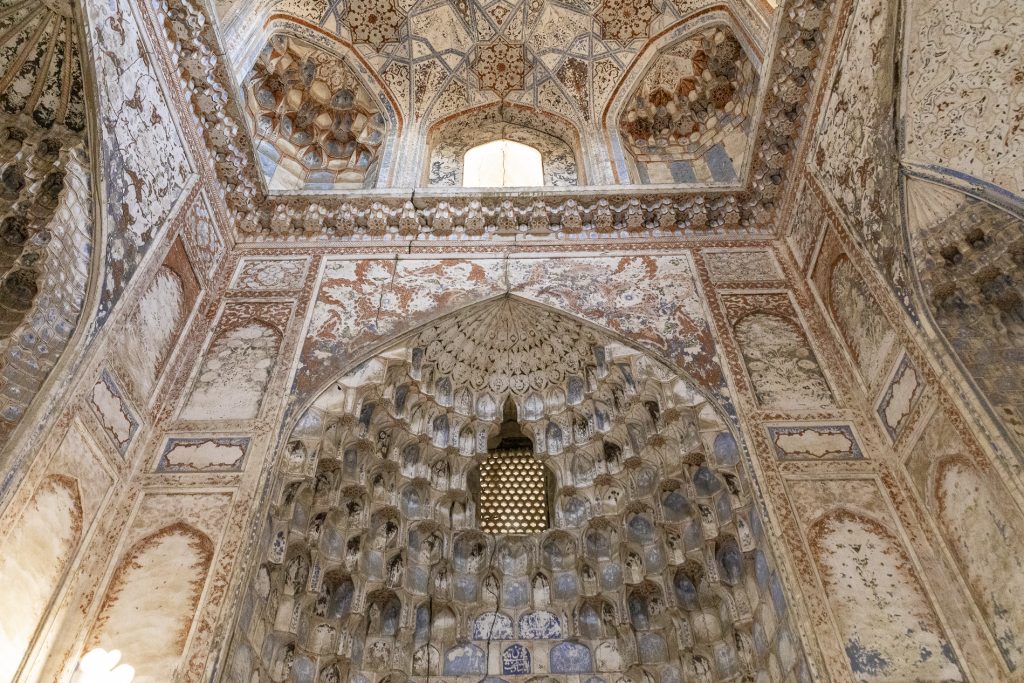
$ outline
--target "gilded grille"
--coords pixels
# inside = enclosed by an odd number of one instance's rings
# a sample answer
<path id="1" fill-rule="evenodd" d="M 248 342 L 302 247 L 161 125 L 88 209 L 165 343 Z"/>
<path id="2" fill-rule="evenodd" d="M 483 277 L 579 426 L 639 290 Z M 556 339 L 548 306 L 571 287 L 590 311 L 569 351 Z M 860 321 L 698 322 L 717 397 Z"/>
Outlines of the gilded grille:
<path id="1" fill-rule="evenodd" d="M 481 531 L 497 534 L 524 534 L 542 531 L 548 528 L 547 494 L 546 489 L 546 469 L 528 450 L 494 451 L 480 466 L 479 518 Z"/>

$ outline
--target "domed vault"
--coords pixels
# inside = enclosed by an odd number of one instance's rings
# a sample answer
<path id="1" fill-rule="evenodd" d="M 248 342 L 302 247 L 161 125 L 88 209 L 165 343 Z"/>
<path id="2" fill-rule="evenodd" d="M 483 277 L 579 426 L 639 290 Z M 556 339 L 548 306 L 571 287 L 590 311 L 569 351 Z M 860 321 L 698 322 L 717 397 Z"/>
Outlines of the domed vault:
<path id="1" fill-rule="evenodd" d="M 796 657 L 783 599 L 736 440 L 719 414 L 694 384 L 660 362 L 558 312 L 504 296 L 459 311 L 418 330 L 337 380 L 298 420 L 283 448 L 273 504 L 232 647 L 228 680 L 380 683 L 434 678 L 446 681 L 574 681 L 590 683 L 679 683 L 683 681 L 779 680 L 791 676 Z M 481 518 L 481 496 L 492 495 L 492 514 L 516 516 L 517 505 L 544 505 L 548 529 L 527 534 L 485 533 Z M 510 455 L 494 446 L 507 431 L 502 415 L 513 417 L 533 450 Z"/>

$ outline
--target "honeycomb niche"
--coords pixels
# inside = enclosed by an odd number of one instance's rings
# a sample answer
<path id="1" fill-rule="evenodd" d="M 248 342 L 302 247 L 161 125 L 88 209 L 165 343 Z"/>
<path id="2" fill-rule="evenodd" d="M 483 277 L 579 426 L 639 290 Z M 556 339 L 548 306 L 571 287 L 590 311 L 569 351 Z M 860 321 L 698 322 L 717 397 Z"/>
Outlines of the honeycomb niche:
<path id="1" fill-rule="evenodd" d="M 246 79 L 248 111 L 252 118 L 257 150 L 270 189 L 322 189 L 374 187 L 376 181 L 380 155 L 389 124 L 369 93 L 343 59 L 294 37 L 277 34 L 268 41 Z"/>
<path id="2" fill-rule="evenodd" d="M 607 683 L 660 683 L 786 679 L 797 656 L 786 607 L 733 434 L 701 393 L 671 369 L 551 310 L 504 298 L 453 313 L 337 380 L 299 419 L 284 447 L 275 497 L 234 637 L 226 680 L 378 683 L 405 680 Z M 541 512 L 544 490 L 552 491 L 547 520 L 533 519 L 527 533 L 506 533 L 473 487 L 492 476 L 505 477 L 518 461 L 522 486 L 503 486 L 500 491 Z M 510 412 L 523 439 L 504 440 Z M 452 339 L 464 353 L 451 356 Z"/>
<path id="3" fill-rule="evenodd" d="M 673 44 L 658 53 L 632 92 L 619 121 L 619 130 L 632 159 L 637 182 L 646 183 L 698 183 L 707 184 L 735 182 L 749 152 L 751 106 L 757 91 L 758 75 L 742 46 L 728 27 L 716 26 Z"/>

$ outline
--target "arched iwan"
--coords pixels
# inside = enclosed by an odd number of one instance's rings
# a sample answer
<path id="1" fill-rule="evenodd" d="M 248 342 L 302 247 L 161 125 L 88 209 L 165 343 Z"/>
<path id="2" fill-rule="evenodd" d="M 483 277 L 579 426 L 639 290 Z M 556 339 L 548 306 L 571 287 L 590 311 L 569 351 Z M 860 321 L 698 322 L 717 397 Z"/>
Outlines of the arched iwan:
<path id="1" fill-rule="evenodd" d="M 317 671 L 344 671 L 350 681 L 393 681 L 392 671 L 438 674 L 455 683 L 471 683 L 487 676 L 608 673 L 612 678 L 653 683 L 795 676 L 804 659 L 790 622 L 786 594 L 780 582 L 735 440 L 721 411 L 691 378 L 572 316 L 514 297 L 501 297 L 460 308 L 398 337 L 334 380 L 291 425 L 282 448 L 262 550 L 230 646 L 231 680 L 312 681 Z M 531 504 L 545 521 L 524 534 L 525 487 L 532 488 Z M 348 577 L 350 600 L 328 576 Z M 499 460 L 507 466 L 482 476 L 482 466 Z M 539 460 L 544 477 L 526 476 Z"/>

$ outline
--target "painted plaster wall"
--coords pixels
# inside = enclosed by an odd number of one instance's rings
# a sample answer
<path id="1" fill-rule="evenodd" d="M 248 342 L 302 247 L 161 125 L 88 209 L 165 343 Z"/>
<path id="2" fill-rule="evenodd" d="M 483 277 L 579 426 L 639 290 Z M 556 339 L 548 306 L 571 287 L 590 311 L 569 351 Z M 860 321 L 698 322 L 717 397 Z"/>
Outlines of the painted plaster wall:
<path id="1" fill-rule="evenodd" d="M 274 368 L 281 342 L 281 329 L 287 322 L 292 307 L 280 304 L 229 304 L 224 310 L 217 328 L 181 413 L 182 419 L 201 420 L 238 420 L 255 418 L 258 414 L 265 390 Z"/>
<path id="2" fill-rule="evenodd" d="M 792 494 L 813 553 L 824 592 L 835 613 L 838 632 L 854 679 L 860 681 L 928 680 L 955 681 L 966 680 L 938 616 L 936 606 L 926 593 L 920 579 L 921 568 L 916 566 L 893 527 L 894 523 L 876 484 L 870 481 L 818 482 L 793 483 Z"/>
<path id="3" fill-rule="evenodd" d="M 9 613 L 0 629 L 0 676 L 11 681 L 37 632 L 45 626 L 44 618 L 103 502 L 112 480 L 100 450 L 77 422 L 70 424 L 63 438 L 39 460 L 39 476 L 35 480 L 29 479 L 27 489 L 15 497 L 0 519 L 4 532 L 0 540 L 0 576 L 4 577 L 0 591 L 0 604 L 7 605 Z"/>
<path id="4" fill-rule="evenodd" d="M 919 496 L 924 501 L 964 578 L 1006 665 L 1012 672 L 1020 669 L 1024 655 L 1020 635 L 1024 630 L 1024 615 L 1017 601 L 1009 598 L 1021 591 L 1024 578 L 1022 554 L 1024 547 L 1024 519 L 1019 508 L 984 458 L 980 458 L 976 444 L 965 442 L 944 410 L 938 409 L 931 415 L 910 451 L 907 464 Z"/>
<path id="5" fill-rule="evenodd" d="M 109 225 L 103 293 L 99 319 L 106 320 L 170 215 L 172 208 L 185 189 L 192 170 L 166 91 L 158 74 L 159 67 L 140 22 L 136 3 L 117 0 L 113 2 L 85 2 L 95 53 L 98 91 L 101 169 L 106 181 L 103 203 Z"/>
<path id="6" fill-rule="evenodd" d="M 922 500 L 934 495 L 920 468 L 934 466 L 937 456 L 952 444 L 977 443 L 962 418 L 944 432 L 923 419 L 938 404 L 948 410 L 956 403 L 942 370 L 937 377 L 930 361 L 921 356 L 924 339 L 905 316 L 885 274 L 874 268 L 874 254 L 860 247 L 856 232 L 813 177 L 805 178 L 799 210 L 786 230 L 788 246 L 832 338 L 832 348 L 820 352 L 844 367 L 845 378 L 833 375 L 834 383 L 846 397 L 841 405 L 873 405 L 863 416 L 872 422 L 859 437 L 874 447 L 862 445 L 860 457 L 876 462 L 871 468 L 881 478 L 872 513 L 867 506 L 821 517 L 814 513 L 818 526 L 801 531 L 822 588 L 831 604 L 821 612 L 821 625 L 831 624 L 845 644 L 840 651 L 823 644 L 826 664 L 834 674 L 840 661 L 859 680 L 988 676 L 1000 681 L 1015 670 L 982 618 L 955 616 L 945 605 L 956 602 L 975 615 L 993 610 L 967 586 L 973 571 L 947 559 L 951 546 L 943 540 L 940 506 L 930 502 L 912 512 L 902 505 L 907 495 Z M 839 547 L 833 532 L 842 526 L 851 535 L 863 535 L 859 546 L 885 547 L 894 565 L 917 567 L 887 590 L 919 594 L 892 611 L 911 609 L 906 618 L 932 624 L 931 635 L 916 630 L 912 638 L 924 638 L 921 643 L 901 642 L 894 634 L 866 648 L 858 628 L 867 605 L 842 606 L 841 589 L 828 587 L 838 577 L 860 580 L 874 559 L 842 559 L 854 546 Z M 992 497 L 1011 505 L 1013 494 L 988 495 L 983 487 L 957 486 L 956 506 L 971 520 L 969 533 L 958 523 L 958 544 L 970 537 L 979 563 L 998 567 L 1014 554 L 1005 547 L 1010 538 L 982 549 L 987 524 L 967 513 Z M 785 487 L 795 504 L 822 485 L 835 492 L 858 490 L 848 479 L 827 481 L 838 474 L 812 468 L 808 453 L 787 455 L 793 481 Z M 800 424 L 782 423 L 769 428 L 781 456 L 790 444 L 778 441 L 778 435 L 805 428 Z M 947 658 L 916 660 L 912 655 L 919 644 L 932 652 L 944 642 Z M 921 525 L 926 543 L 914 542 L 911 551 L 905 531 Z M 972 452 L 985 463 L 994 455 L 975 446 Z M 945 586 L 942 604 L 934 600 L 932 586 Z M 919 433 L 929 445 L 911 450 Z M 850 476 L 856 456 L 839 455 L 851 463 Z M 879 523 L 889 531 L 868 531 Z M 811 330 L 817 326 L 810 315 Z"/>
<path id="7" fill-rule="evenodd" d="M 207 577 L 214 549 L 210 539 L 189 525 L 178 523 L 158 530 L 140 540 L 128 550 L 116 569 L 86 646 L 121 650 L 124 660 L 135 665 L 135 679 L 141 683 L 157 683 L 175 675 Z"/>
<path id="8" fill-rule="evenodd" d="M 1013 0 L 991 0 L 954 6 L 933 0 L 914 0 L 906 4 L 904 69 L 902 95 L 903 122 L 906 136 L 904 155 L 907 160 L 921 164 L 932 164 L 970 175 L 1022 197 L 1024 192 L 1024 137 L 1021 133 L 1024 120 L 1024 96 L 1020 86 L 1024 76 L 1021 65 L 1020 45 L 1024 38 L 1024 20 Z"/>
<path id="9" fill-rule="evenodd" d="M 12 679 L 30 644 L 36 628 L 57 588 L 80 539 L 82 531 L 82 511 L 77 488 L 72 480 L 53 476 L 44 482 L 34 494 L 26 510 L 15 520 L 3 544 L 3 554 L 0 560 L 0 573 L 4 578 L 0 592 L 0 604 L 19 607 L 9 612 L 0 631 L 0 675 L 6 680 Z"/>
<path id="10" fill-rule="evenodd" d="M 813 153 L 810 163 L 816 177 L 840 211 L 849 228 L 876 262 L 888 280 L 898 286 L 906 286 L 904 267 L 901 257 L 902 242 L 898 227 L 896 134 L 893 125 L 893 115 L 897 94 L 894 89 L 896 61 L 896 6 L 886 0 L 856 0 L 844 28 L 841 51 L 833 66 L 830 83 L 813 138 Z"/>
<path id="11" fill-rule="evenodd" d="M 253 556 L 242 541 L 267 504 L 259 494 L 268 465 L 279 456 L 273 440 L 287 408 L 289 376 L 301 392 L 310 392 L 382 342 L 444 313 L 507 291 L 599 324 L 678 364 L 704 388 L 742 411 L 741 427 L 750 440 L 765 506 L 786 516 L 807 476 L 830 482 L 838 499 L 848 477 L 891 477 L 888 439 L 870 401 L 859 398 L 865 384 L 829 311 L 792 272 L 788 254 L 769 242 L 738 247 L 720 244 L 662 253 L 624 251 L 618 256 L 545 255 L 541 258 L 453 259 L 441 254 L 395 259 L 328 256 L 303 248 L 231 254 L 220 270 L 227 289 L 219 306 L 208 301 L 181 336 L 153 415 L 126 450 L 138 486 L 160 489 L 142 495 L 140 511 L 132 512 L 141 493 L 119 493 L 110 528 L 89 547 L 90 569 L 80 580 L 75 599 L 90 616 L 84 627 L 95 635 L 66 641 L 69 658 L 88 642 L 125 642 L 133 655 L 155 663 L 146 675 L 159 680 L 177 667 L 179 680 L 197 680 L 227 644 L 225 620 L 243 606 L 230 601 L 231 572 L 241 577 Z M 883 520 L 884 533 L 863 520 L 850 527 L 881 553 L 871 571 L 892 562 L 909 567 L 879 598 L 879 610 L 889 609 L 886 599 L 926 625 L 911 637 L 875 642 L 862 625 L 875 618 L 840 591 L 821 589 L 856 560 L 833 534 L 809 532 L 818 516 L 808 516 L 802 526 L 782 523 L 778 537 L 803 562 L 787 568 L 811 602 L 791 604 L 796 638 L 811 644 L 811 666 L 837 679 L 924 676 L 983 670 L 986 644 L 971 624 L 972 607 L 957 610 L 932 602 L 933 585 L 949 590 L 951 605 L 969 605 L 970 595 L 929 560 L 934 552 L 920 538 L 921 521 L 905 508 L 890 506 L 870 518 Z M 737 325 L 752 315 L 775 316 L 796 332 L 804 368 L 817 380 L 774 391 L 798 401 L 764 405 L 757 396 Z M 275 360 L 254 383 L 236 383 L 226 375 L 203 379 L 226 331 L 246 329 L 254 323 L 279 330 Z M 174 604 L 196 605 L 194 620 L 172 610 L 142 620 L 169 633 L 191 632 L 185 640 L 150 638 L 144 643 L 114 628 L 115 615 L 158 588 L 174 595 Z M 189 405 L 190 396 L 213 395 L 229 386 L 243 397 L 247 410 L 209 420 L 211 412 L 233 404 L 206 402 L 204 411 L 176 416 L 162 405 Z M 190 548 L 197 543 L 175 532 L 167 543 L 145 541 L 176 522 L 198 529 L 208 540 L 214 560 Z M 96 431 L 116 454 L 116 443 L 96 408 L 83 404 Z M 232 453 L 213 466 L 184 447 L 189 439 L 202 439 L 204 453 Z M 887 662 L 869 677 L 860 670 L 874 647 Z M 912 431 L 921 410 L 911 399 L 907 404 L 903 438 Z M 172 566 L 190 579 L 165 584 L 159 577 Z M 844 648 L 856 639 L 868 655 L 849 657 Z M 938 654 L 924 662 L 910 652 L 920 645 Z M 927 381 L 928 362 L 915 354 L 917 374 Z M 875 384 L 882 395 L 890 384 L 888 370 Z M 229 514 L 219 501 L 230 492 L 236 501 Z M 83 387 L 83 399 L 96 389 L 96 376 Z M 143 558 L 138 570 L 127 571 L 129 557 Z M 118 403 L 131 414 L 133 400 L 122 395 Z M 900 495 L 896 482 L 877 496 Z M 872 348 L 870 330 L 857 348 Z M 839 633 L 831 642 L 815 633 Z M 120 547 L 115 557 L 101 550 Z M 865 285 L 873 300 L 879 290 Z"/>

